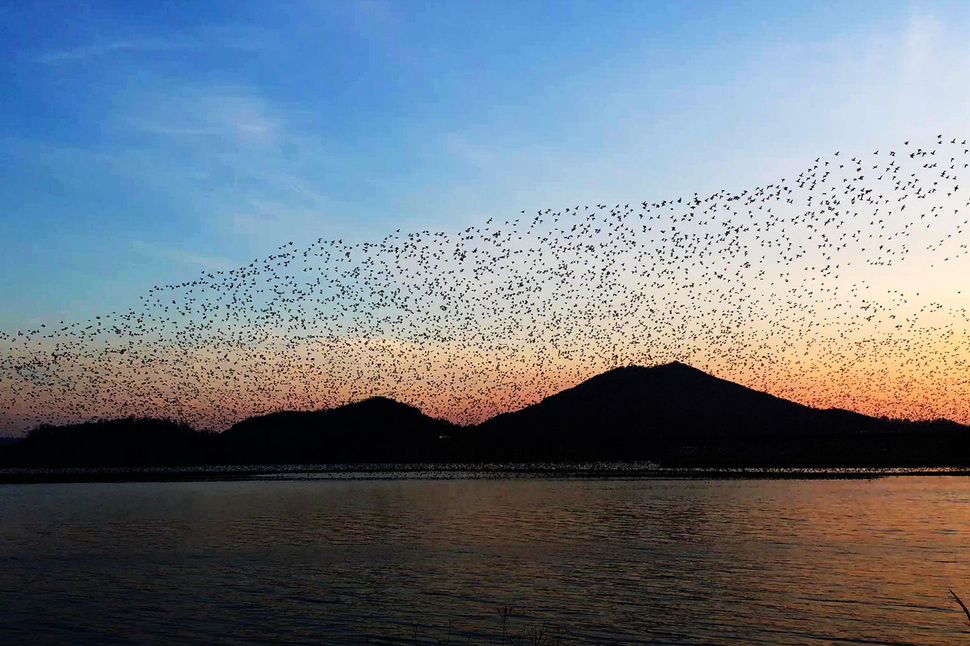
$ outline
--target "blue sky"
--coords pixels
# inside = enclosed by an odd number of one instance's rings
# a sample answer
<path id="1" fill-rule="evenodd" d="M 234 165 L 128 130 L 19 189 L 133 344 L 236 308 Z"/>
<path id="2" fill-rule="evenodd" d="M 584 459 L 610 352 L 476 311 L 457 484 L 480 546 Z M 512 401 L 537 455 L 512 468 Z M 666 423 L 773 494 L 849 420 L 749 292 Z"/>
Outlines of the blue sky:
<path id="1" fill-rule="evenodd" d="M 132 306 L 151 286 L 190 280 L 201 272 L 243 265 L 287 242 L 305 243 L 318 238 L 373 242 L 395 229 L 448 231 L 565 205 L 651 200 L 763 185 L 797 172 L 815 157 L 840 149 L 860 152 L 942 132 L 966 137 L 970 112 L 970 8 L 962 3 L 604 2 L 360 2 L 276 3 L 5 3 L 0 11 L 0 326 L 9 331 L 50 321 L 83 319 Z"/>

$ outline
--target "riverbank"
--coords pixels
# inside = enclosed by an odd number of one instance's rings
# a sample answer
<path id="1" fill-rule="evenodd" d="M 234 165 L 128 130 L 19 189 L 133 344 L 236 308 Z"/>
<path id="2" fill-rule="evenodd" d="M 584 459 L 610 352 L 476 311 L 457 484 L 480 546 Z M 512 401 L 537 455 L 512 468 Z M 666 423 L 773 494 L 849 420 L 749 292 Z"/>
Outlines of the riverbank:
<path id="1" fill-rule="evenodd" d="M 970 469 L 965 467 L 887 468 L 772 468 L 768 467 L 734 468 L 665 468 L 652 463 L 534 463 L 428 464 L 332 464 L 159 467 L 18 468 L 0 469 L 0 484 L 60 483 L 77 482 L 173 482 L 259 480 L 468 480 L 491 479 L 820 479 L 868 479 L 898 476 L 970 476 Z"/>

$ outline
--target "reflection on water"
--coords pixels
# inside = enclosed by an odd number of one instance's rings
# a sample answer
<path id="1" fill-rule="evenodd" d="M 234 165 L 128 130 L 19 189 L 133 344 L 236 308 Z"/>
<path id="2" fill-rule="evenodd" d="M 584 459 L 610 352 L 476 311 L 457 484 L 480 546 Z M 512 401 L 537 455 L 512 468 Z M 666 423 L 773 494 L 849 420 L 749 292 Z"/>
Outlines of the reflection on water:
<path id="1" fill-rule="evenodd" d="M 511 629 L 546 623 L 564 630 L 565 643 L 953 644 L 970 641 L 966 619 L 946 589 L 970 598 L 970 478 L 909 477 L 872 480 L 444 480 L 334 480 L 18 485 L 0 486 L 0 633 L 4 643 L 255 643 L 411 643 L 415 625 L 421 644 L 446 637 L 449 620 L 456 643 L 485 644 L 501 635 L 496 606 L 514 606 Z"/>

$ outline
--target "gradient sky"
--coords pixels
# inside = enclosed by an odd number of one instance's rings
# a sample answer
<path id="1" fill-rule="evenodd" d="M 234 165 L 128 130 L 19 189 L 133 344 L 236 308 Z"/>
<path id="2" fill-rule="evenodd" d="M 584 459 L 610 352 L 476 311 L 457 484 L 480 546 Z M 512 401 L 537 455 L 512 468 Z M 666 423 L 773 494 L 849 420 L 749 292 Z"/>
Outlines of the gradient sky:
<path id="1" fill-rule="evenodd" d="M 395 229 L 452 231 L 487 220 L 566 204 L 653 199 L 766 184 L 823 153 L 895 145 L 905 138 L 964 131 L 970 108 L 970 7 L 960 2 L 696 2 L 400 3 L 368 2 L 4 3 L 0 15 L 0 329 L 10 331 L 57 320 L 79 320 L 130 306 L 153 285 L 192 279 L 202 270 L 227 269 L 268 254 L 285 242 L 327 238 L 373 242 Z"/>
<path id="2" fill-rule="evenodd" d="M 28 422 L 103 414 L 210 415 L 239 377 L 226 372 L 235 357 L 250 375 L 232 410 L 211 425 L 269 408 L 334 405 L 373 393 L 398 397 L 431 413 L 466 420 L 518 407 L 615 365 L 683 360 L 714 374 L 809 404 L 912 417 L 946 416 L 970 423 L 968 255 L 963 192 L 957 192 L 970 110 L 970 4 L 935 2 L 431 3 L 361 1 L 320 3 L 10 3 L 0 9 L 0 338 L 0 398 L 8 431 L 21 432 Z M 221 330 L 195 327 L 198 337 L 185 338 L 185 325 L 208 325 L 216 302 L 236 317 L 233 330 L 273 337 L 234 357 Z M 377 284 L 418 297 L 418 332 L 400 309 L 384 318 L 373 301 Z M 868 201 L 863 218 L 847 203 L 836 221 L 815 208 L 825 194 Z M 573 247 L 565 227 L 584 223 L 573 206 L 600 204 L 596 223 L 577 234 L 589 251 Z M 720 194 L 687 219 L 656 202 Z M 292 321 L 301 321 L 329 340 L 294 349 Z M 270 319 L 263 316 L 271 292 L 304 289 Z M 456 293 L 480 295 L 478 305 L 461 302 L 466 320 L 454 316 Z M 565 281 L 548 281 L 564 257 L 576 263 Z M 131 329 L 141 330 L 136 346 L 110 346 Z M 906 155 L 909 139 L 934 151 Z M 787 201 L 770 193 L 783 177 Z M 915 200 L 903 215 L 898 190 Z M 280 248 L 294 254 L 280 270 Z M 365 317 L 345 326 L 345 312 Z M 790 258 L 791 245 L 810 251 Z"/>

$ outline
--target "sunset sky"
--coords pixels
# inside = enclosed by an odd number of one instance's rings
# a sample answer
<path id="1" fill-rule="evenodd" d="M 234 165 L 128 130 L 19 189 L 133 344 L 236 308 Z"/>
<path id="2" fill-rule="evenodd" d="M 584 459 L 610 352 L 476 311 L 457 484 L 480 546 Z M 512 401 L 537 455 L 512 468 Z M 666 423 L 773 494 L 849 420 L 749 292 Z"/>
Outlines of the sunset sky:
<path id="1" fill-rule="evenodd" d="M 521 216 L 523 260 L 528 243 L 549 246 L 540 230 L 524 233 L 528 215 L 583 205 L 652 203 L 720 192 L 739 194 L 798 176 L 816 161 L 865 155 L 873 169 L 893 149 L 970 137 L 970 6 L 962 2 L 481 2 L 357 2 L 71 3 L 6 3 L 0 12 L 0 332 L 48 330 L 145 307 L 157 288 L 261 262 L 289 243 L 300 252 L 331 240 L 341 248 L 422 232 L 428 249 L 470 227 L 507 234 Z M 492 412 L 531 401 L 611 363 L 564 351 L 549 360 L 539 346 L 608 342 L 618 363 L 685 359 L 727 378 L 820 405 L 839 405 L 869 412 L 970 419 L 962 374 L 968 354 L 965 319 L 953 313 L 970 305 L 966 268 L 937 239 L 966 244 L 963 204 L 941 197 L 934 207 L 949 214 L 909 247 L 908 264 L 885 271 L 862 248 L 841 250 L 842 274 L 828 276 L 826 297 L 805 293 L 827 332 L 799 328 L 774 356 L 772 367 L 750 365 L 778 318 L 753 312 L 787 312 L 755 272 L 735 276 L 739 290 L 721 289 L 724 321 L 747 324 L 746 337 L 725 323 L 719 334 L 736 342 L 732 351 L 711 352 L 712 335 L 686 325 L 698 347 L 670 342 L 677 307 L 699 302 L 696 293 L 659 297 L 665 326 L 653 353 L 628 329 L 568 342 L 546 330 L 537 346 L 525 324 L 511 362 L 518 367 L 498 380 L 486 369 L 507 352 L 494 341 L 507 324 L 481 322 L 494 334 L 472 348 L 473 333 L 461 327 L 431 352 L 392 324 L 381 343 L 394 344 L 398 365 L 423 362 L 452 386 L 461 375 L 444 374 L 458 359 L 483 371 L 464 375 L 474 383 L 493 379 L 485 401 L 436 402 L 433 412 L 453 416 L 470 407 Z M 17 385 L 25 356 L 0 345 L 10 362 L 0 365 L 0 406 L 20 410 L 5 430 L 19 433 L 28 401 Z M 837 300 L 847 309 L 870 307 L 852 288 L 880 293 L 871 337 L 846 314 L 819 314 Z M 373 376 L 359 392 L 334 372 L 342 398 L 375 393 Z M 398 396 L 422 402 L 419 383 L 395 381 Z M 793 367 L 818 352 L 825 373 Z M 365 344 L 359 328 L 329 344 Z M 477 286 L 485 298 L 504 298 L 504 287 Z M 204 407 L 219 389 L 211 385 L 192 405 Z M 777 211 L 750 217 L 748 223 L 770 225 Z M 147 381 L 139 401 L 164 396 Z M 713 234 L 721 230 L 698 221 L 688 231 Z M 920 353 L 918 369 L 904 368 L 906 353 Z M 274 406 L 294 401 L 280 391 L 266 399 Z M 640 285 L 621 276 L 617 295 Z M 863 349 L 870 342 L 893 349 L 876 355 Z M 887 226 L 911 235 L 898 214 Z M 909 329 L 893 328 L 922 311 Z M 643 260 L 631 251 L 624 270 Z M 812 247 L 805 228 L 794 239 Z M 309 397 L 298 402 L 332 403 L 333 399 Z M 822 265 L 799 267 L 807 277 Z M 519 261 L 508 277 L 530 265 Z"/>

